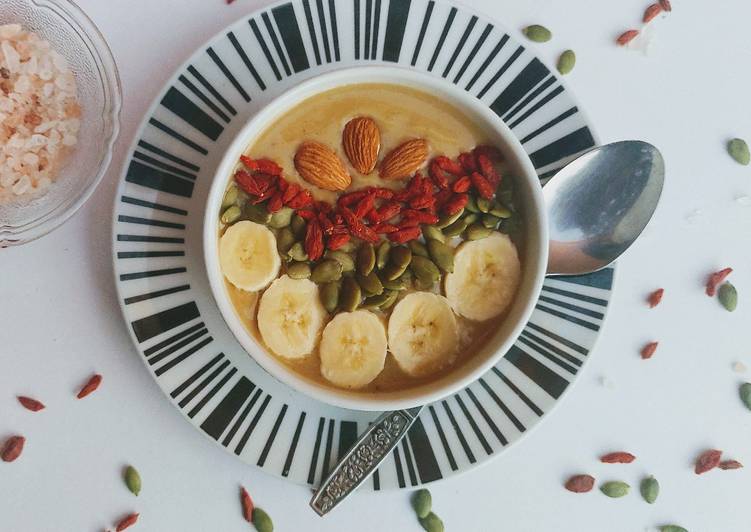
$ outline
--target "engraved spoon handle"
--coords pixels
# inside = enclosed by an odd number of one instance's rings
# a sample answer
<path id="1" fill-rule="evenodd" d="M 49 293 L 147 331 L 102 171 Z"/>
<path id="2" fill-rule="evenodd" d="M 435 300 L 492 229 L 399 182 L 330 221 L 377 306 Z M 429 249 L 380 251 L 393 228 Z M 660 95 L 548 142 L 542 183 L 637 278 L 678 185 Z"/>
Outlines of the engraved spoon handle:
<path id="1" fill-rule="evenodd" d="M 311 500 L 310 505 L 321 516 L 326 514 L 347 497 L 364 481 L 372 474 L 379 465 L 406 434 L 414 421 L 420 414 L 422 407 L 388 412 L 383 414 L 366 430 L 352 447 L 323 481 Z"/>

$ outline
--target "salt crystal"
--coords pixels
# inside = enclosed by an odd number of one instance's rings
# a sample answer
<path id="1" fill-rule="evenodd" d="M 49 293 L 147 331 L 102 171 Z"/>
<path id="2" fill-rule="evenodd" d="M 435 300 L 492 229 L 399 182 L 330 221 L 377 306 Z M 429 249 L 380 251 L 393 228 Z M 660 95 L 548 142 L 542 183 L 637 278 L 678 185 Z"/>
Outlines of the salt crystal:
<path id="1" fill-rule="evenodd" d="M 742 362 L 741 361 L 737 361 L 733 363 L 732 368 L 734 372 L 739 373 L 744 373 L 748 370 L 747 369 L 746 365 Z"/>
<path id="2" fill-rule="evenodd" d="M 603 387 L 607 389 L 611 390 L 615 388 L 615 384 L 613 380 L 608 377 L 608 376 L 603 375 L 599 377 L 599 384 Z"/>
<path id="3" fill-rule="evenodd" d="M 37 166 L 39 162 L 39 158 L 36 154 L 32 153 L 25 153 L 22 157 L 22 161 L 26 164 L 32 166 Z"/>
<path id="4" fill-rule="evenodd" d="M 28 176 L 24 175 L 12 186 L 12 190 L 14 194 L 19 195 L 23 194 L 28 191 L 31 185 L 31 182 Z"/>
<path id="5" fill-rule="evenodd" d="M 0 49 L 3 53 L 5 60 L 5 65 L 8 70 L 12 73 L 16 73 L 20 68 L 20 57 L 18 53 L 13 46 L 9 41 L 3 41 L 0 45 Z"/>
<path id="6" fill-rule="evenodd" d="M 735 197 L 735 201 L 740 205 L 745 206 L 751 205 L 751 197 L 750 197 L 746 195 L 740 195 Z"/>

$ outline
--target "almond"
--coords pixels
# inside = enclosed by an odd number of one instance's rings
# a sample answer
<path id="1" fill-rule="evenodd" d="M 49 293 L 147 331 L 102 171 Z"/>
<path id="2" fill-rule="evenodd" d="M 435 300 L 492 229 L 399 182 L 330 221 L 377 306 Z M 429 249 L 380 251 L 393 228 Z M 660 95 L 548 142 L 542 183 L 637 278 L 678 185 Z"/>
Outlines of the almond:
<path id="1" fill-rule="evenodd" d="M 426 162 L 428 155 L 428 142 L 424 139 L 413 139 L 405 142 L 398 146 L 385 156 L 381 163 L 379 173 L 381 178 L 388 180 L 403 179 L 411 176 Z"/>
<path id="2" fill-rule="evenodd" d="M 320 188 L 332 191 L 338 191 L 346 189 L 351 183 L 351 177 L 345 168 L 343 163 L 334 151 L 327 146 L 318 142 L 309 141 L 302 144 L 298 149 L 294 159 L 295 167 L 302 178 L 309 183 Z"/>
<path id="3" fill-rule="evenodd" d="M 353 167 L 359 172 L 366 175 L 372 172 L 376 164 L 380 147 L 380 132 L 374 120 L 368 117 L 356 117 L 349 121 L 344 127 L 342 140 L 344 151 Z"/>

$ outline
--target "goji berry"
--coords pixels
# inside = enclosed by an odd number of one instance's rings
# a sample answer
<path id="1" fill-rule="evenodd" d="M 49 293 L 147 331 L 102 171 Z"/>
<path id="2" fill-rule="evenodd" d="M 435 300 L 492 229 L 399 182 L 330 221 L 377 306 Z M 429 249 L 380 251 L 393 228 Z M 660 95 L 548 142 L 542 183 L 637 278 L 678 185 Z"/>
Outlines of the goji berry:
<path id="1" fill-rule="evenodd" d="M 355 204 L 368 194 L 368 190 L 359 190 L 350 193 L 341 195 L 337 201 L 337 205 L 341 207 L 349 207 Z"/>
<path id="2" fill-rule="evenodd" d="M 303 209 L 296 211 L 296 214 L 300 216 L 302 218 L 307 221 L 313 220 L 316 216 L 316 215 L 312 210 L 308 209 Z"/>
<path id="3" fill-rule="evenodd" d="M 369 193 L 363 197 L 360 201 L 358 201 L 353 212 L 358 218 L 362 218 L 369 212 L 373 209 L 375 202 L 375 194 Z"/>
<path id="4" fill-rule="evenodd" d="M 22 406 L 28 410 L 35 412 L 45 409 L 45 405 L 41 402 L 35 399 L 29 397 L 23 396 L 18 396 L 17 399 Z"/>
<path id="5" fill-rule="evenodd" d="M 259 189 L 263 192 L 274 186 L 276 181 L 276 177 L 272 175 L 264 173 L 256 173 L 253 177 L 258 185 Z"/>
<path id="6" fill-rule="evenodd" d="M 382 187 L 378 187 L 373 190 L 373 192 L 378 199 L 384 199 L 388 200 L 392 199 L 394 195 L 394 191 L 390 189 Z"/>
<path id="7" fill-rule="evenodd" d="M 503 160 L 503 154 L 497 147 L 489 145 L 479 145 L 474 148 L 473 152 L 476 157 L 481 155 L 487 157 L 492 161 L 499 162 Z"/>
<path id="8" fill-rule="evenodd" d="M 427 209 L 433 207 L 435 204 L 435 197 L 431 195 L 422 195 L 414 198 L 410 200 L 409 204 L 411 208 L 416 209 Z"/>
<path id="9" fill-rule="evenodd" d="M 654 308 L 660 303 L 662 299 L 664 294 L 664 288 L 659 288 L 650 294 L 648 298 L 648 303 L 650 308 Z"/>
<path id="10" fill-rule="evenodd" d="M 245 192 L 250 195 L 255 196 L 259 195 L 263 192 L 260 188 L 254 176 L 243 170 L 240 170 L 235 173 L 235 180 L 239 187 Z"/>
<path id="11" fill-rule="evenodd" d="M 620 451 L 609 453 L 601 457 L 600 460 L 603 463 L 630 463 L 634 461 L 636 457 L 632 454 L 627 452 Z"/>
<path id="12" fill-rule="evenodd" d="M 361 220 L 356 217 L 352 211 L 345 207 L 343 207 L 340 211 L 353 236 L 372 243 L 377 243 L 379 239 L 378 235 L 370 228 L 364 225 Z"/>
<path id="13" fill-rule="evenodd" d="M 488 181 L 484 176 L 477 172 L 473 172 L 471 175 L 471 180 L 473 185 L 482 198 L 488 199 L 492 198 L 494 193 L 494 188 Z"/>
<path id="14" fill-rule="evenodd" d="M 429 170 L 429 175 L 435 186 L 441 189 L 446 189 L 449 185 L 449 181 L 443 170 L 435 160 L 431 164 Z"/>
<path id="15" fill-rule="evenodd" d="M 279 211 L 283 206 L 283 193 L 279 189 L 272 195 L 267 204 L 267 209 L 270 213 L 274 213 Z"/>
<path id="16" fill-rule="evenodd" d="M 320 211 L 317 218 L 320 224 L 324 234 L 328 235 L 332 234 L 334 225 L 330 219 L 329 219 L 328 215 Z"/>
<path id="17" fill-rule="evenodd" d="M 257 171 L 258 167 L 257 162 L 253 159 L 247 156 L 241 154 L 240 159 L 241 161 L 245 167 L 252 171 Z"/>
<path id="18" fill-rule="evenodd" d="M 709 296 L 714 296 L 716 292 L 717 287 L 732 273 L 733 269 L 728 267 L 714 273 L 710 275 L 706 285 L 706 294 Z"/>
<path id="19" fill-rule="evenodd" d="M 335 225 L 340 225 L 344 224 L 344 220 L 340 213 L 335 213 L 333 217 L 333 221 Z"/>
<path id="20" fill-rule="evenodd" d="M 379 223 L 379 215 L 378 217 L 377 209 L 373 208 L 375 209 L 370 210 L 365 217 L 371 224 Z"/>
<path id="21" fill-rule="evenodd" d="M 293 198 L 288 202 L 288 206 L 294 209 L 298 209 L 312 205 L 313 201 L 313 197 L 309 191 L 303 189 Z"/>
<path id="22" fill-rule="evenodd" d="M 595 480 L 592 476 L 583 474 L 584 475 L 577 475 L 573 476 L 566 482 L 565 487 L 568 490 L 575 493 L 585 493 L 591 491 L 594 485 Z"/>
<path id="23" fill-rule="evenodd" d="M 255 161 L 257 166 L 258 171 L 274 176 L 281 176 L 283 171 L 282 167 L 275 162 L 271 160 L 267 159 L 259 159 Z"/>
<path id="24" fill-rule="evenodd" d="M 336 235 L 349 234 L 349 229 L 348 231 L 347 227 L 342 224 L 336 224 L 332 226 L 331 233 L 332 235 Z"/>
<path id="25" fill-rule="evenodd" d="M 307 224 L 306 234 L 304 242 L 304 247 L 309 259 L 312 261 L 316 261 L 322 256 L 324 248 L 323 239 L 323 234 L 319 223 L 315 218 Z"/>
<path id="26" fill-rule="evenodd" d="M 451 190 L 447 189 L 448 190 L 442 190 L 436 193 L 434 197 L 435 197 L 435 207 L 440 210 L 448 200 L 453 194 Z"/>
<path id="27" fill-rule="evenodd" d="M 465 175 L 455 181 L 452 185 L 452 190 L 457 193 L 463 193 L 468 191 L 471 185 L 471 181 L 470 177 Z"/>
<path id="28" fill-rule="evenodd" d="M 16 435 L 7 439 L 0 452 L 0 458 L 5 462 L 11 462 L 17 459 L 21 455 L 26 439 L 22 436 Z"/>
<path id="29" fill-rule="evenodd" d="M 254 198 L 249 201 L 253 204 L 258 204 L 270 198 L 277 190 L 276 188 L 269 188 L 260 193 Z"/>
<path id="30" fill-rule="evenodd" d="M 702 453 L 697 459 L 695 466 L 695 474 L 701 474 L 707 472 L 716 467 L 720 464 L 722 451 L 718 450 L 709 450 Z"/>
<path id="31" fill-rule="evenodd" d="M 474 154 L 466 152 L 462 153 L 458 156 L 459 161 L 463 168 L 466 173 L 472 173 L 478 169 Z"/>
<path id="32" fill-rule="evenodd" d="M 421 231 L 419 227 L 408 227 L 399 230 L 388 235 L 388 239 L 396 243 L 404 243 L 416 239 L 421 235 Z"/>
<path id="33" fill-rule="evenodd" d="M 279 177 L 277 177 L 277 185 L 279 189 L 282 193 L 285 193 L 288 189 L 290 185 L 288 181 L 283 178 Z"/>
<path id="34" fill-rule="evenodd" d="M 380 223 L 372 226 L 371 225 L 371 229 L 378 234 L 387 234 L 395 232 L 399 230 L 399 228 L 392 224 L 386 223 Z"/>
<path id="35" fill-rule="evenodd" d="M 121 532 L 126 529 L 135 524 L 139 517 L 139 513 L 132 513 L 122 519 L 117 523 L 116 528 L 116 532 Z"/>
<path id="36" fill-rule="evenodd" d="M 248 523 L 252 523 L 252 514 L 254 509 L 254 505 L 252 500 L 249 494 L 245 488 L 241 486 L 241 501 L 243 513 L 243 516 Z"/>
<path id="37" fill-rule="evenodd" d="M 385 203 L 380 207 L 376 210 L 377 216 L 375 222 L 378 223 L 387 221 L 399 214 L 402 208 L 399 202 L 394 201 L 390 201 Z"/>
<path id="38" fill-rule="evenodd" d="M 403 218 L 412 219 L 416 220 L 419 223 L 423 223 L 430 224 L 438 222 L 438 217 L 430 213 L 413 209 L 409 209 L 402 211 Z"/>
<path id="39" fill-rule="evenodd" d="M 723 470 L 728 470 L 739 469 L 745 467 L 739 461 L 735 460 L 728 460 L 719 462 L 718 467 Z"/>
<path id="40" fill-rule="evenodd" d="M 467 203 L 469 198 L 465 192 L 461 194 L 453 194 L 446 202 L 443 206 L 442 210 L 445 214 L 450 215 L 457 213 L 465 207 Z"/>
<path id="41" fill-rule="evenodd" d="M 332 206 L 328 203 L 324 201 L 314 201 L 314 207 L 319 213 L 323 213 L 327 214 L 333 211 Z"/>
<path id="42" fill-rule="evenodd" d="M 339 249 L 350 241 L 350 235 L 345 233 L 346 234 L 335 234 L 329 237 L 327 244 L 328 249 L 335 250 Z"/>
<path id="43" fill-rule="evenodd" d="M 437 156 L 434 161 L 440 169 L 453 175 L 459 177 L 463 175 L 464 171 L 461 164 L 457 162 L 452 160 L 445 156 Z"/>
<path id="44" fill-rule="evenodd" d="M 501 181 L 501 176 L 496 171 L 490 159 L 485 154 L 478 154 L 476 158 L 481 174 L 485 177 L 492 187 L 497 188 Z"/>
<path id="45" fill-rule="evenodd" d="M 291 200 L 301 191 L 301 187 L 295 183 L 290 183 L 286 190 L 284 190 L 282 199 L 284 204 L 288 205 Z"/>
<path id="46" fill-rule="evenodd" d="M 77 398 L 81 399 L 85 397 L 93 392 L 98 388 L 102 381 L 102 376 L 98 374 L 94 374 L 86 383 L 77 394 Z"/>
<path id="47" fill-rule="evenodd" d="M 658 342 L 650 342 L 643 347 L 640 353 L 642 359 L 648 359 L 652 357 L 656 350 L 658 346 Z"/>

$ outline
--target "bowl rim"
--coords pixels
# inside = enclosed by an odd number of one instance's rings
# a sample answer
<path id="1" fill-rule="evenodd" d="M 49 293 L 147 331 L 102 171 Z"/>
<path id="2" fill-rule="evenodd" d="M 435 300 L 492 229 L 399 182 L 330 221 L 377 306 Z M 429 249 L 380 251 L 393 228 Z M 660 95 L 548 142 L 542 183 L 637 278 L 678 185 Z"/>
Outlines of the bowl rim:
<path id="1" fill-rule="evenodd" d="M 224 321 L 245 352 L 269 374 L 292 389 L 329 405 L 361 411 L 379 411 L 405 409 L 432 403 L 459 391 L 478 379 L 499 362 L 517 340 L 531 315 L 540 293 L 546 272 L 548 245 L 548 227 L 541 183 L 529 157 L 518 139 L 504 122 L 488 107 L 475 97 L 458 89 L 439 78 L 398 66 L 368 65 L 333 70 L 313 77 L 287 90 L 267 104 L 242 127 L 228 146 L 213 176 L 204 211 L 203 232 L 204 263 L 212 295 Z M 418 393 L 422 386 L 404 390 L 408 397 L 396 398 L 381 398 L 376 394 L 363 394 L 313 382 L 293 371 L 258 342 L 244 326 L 228 296 L 219 264 L 217 231 L 221 197 L 240 156 L 255 139 L 277 118 L 304 100 L 322 92 L 346 85 L 362 83 L 387 83 L 402 84 L 427 92 L 432 88 L 454 99 L 450 103 L 461 110 L 466 107 L 471 113 L 479 114 L 493 131 L 503 138 L 513 158 L 522 171 L 522 178 L 531 185 L 531 211 L 538 224 L 539 243 L 534 252 L 538 259 L 536 268 L 531 273 L 530 294 L 513 328 L 487 358 L 471 371 L 440 386 Z"/>
<path id="2" fill-rule="evenodd" d="M 106 142 L 93 179 L 78 195 L 67 198 L 40 217 L 20 225 L 8 225 L 0 224 L 0 248 L 9 246 L 25 244 L 46 235 L 61 226 L 75 214 L 89 199 L 106 174 L 114 155 L 114 147 L 121 130 L 121 116 L 123 103 L 121 78 L 113 53 L 105 37 L 90 17 L 72 0 L 26 0 L 35 9 L 47 9 L 54 12 L 58 18 L 68 23 L 85 42 L 85 46 L 91 53 L 97 67 L 98 75 L 104 89 L 105 107 L 110 111 L 103 115 L 104 130 L 109 132 L 109 137 Z"/>

